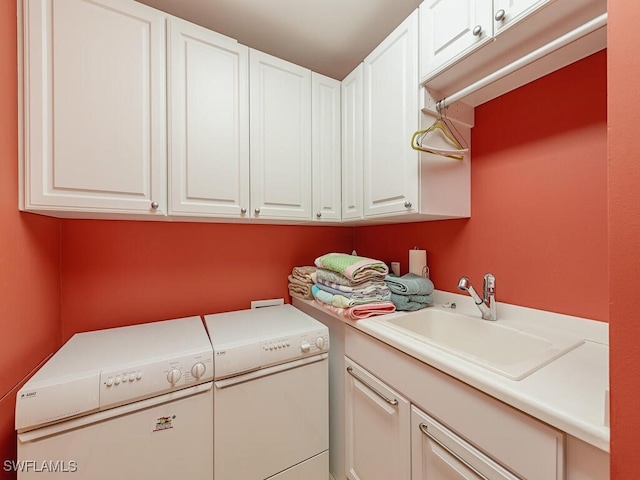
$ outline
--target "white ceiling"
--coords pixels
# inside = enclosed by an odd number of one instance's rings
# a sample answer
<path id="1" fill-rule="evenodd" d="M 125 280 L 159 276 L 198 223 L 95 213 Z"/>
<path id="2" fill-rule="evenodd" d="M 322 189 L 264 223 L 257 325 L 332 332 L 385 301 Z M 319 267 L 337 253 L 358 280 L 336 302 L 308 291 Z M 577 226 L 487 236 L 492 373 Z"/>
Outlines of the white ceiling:
<path id="1" fill-rule="evenodd" d="M 143 3 L 236 39 L 243 44 L 297 64 L 341 81 L 354 68 L 399 24 L 417 7 L 422 0 L 137 0 Z"/>

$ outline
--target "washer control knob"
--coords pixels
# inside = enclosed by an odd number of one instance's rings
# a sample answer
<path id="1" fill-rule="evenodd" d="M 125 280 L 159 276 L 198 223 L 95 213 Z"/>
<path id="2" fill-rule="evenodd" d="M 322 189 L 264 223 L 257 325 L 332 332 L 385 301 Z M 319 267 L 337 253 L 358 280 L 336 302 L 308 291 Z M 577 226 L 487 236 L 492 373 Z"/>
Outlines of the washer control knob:
<path id="1" fill-rule="evenodd" d="M 201 362 L 197 362 L 199 363 L 194 364 L 191 369 L 191 374 L 197 379 L 201 378 L 204 374 L 206 370 L 206 369 L 205 365 Z"/>
<path id="2" fill-rule="evenodd" d="M 175 368 L 173 368 L 168 372 L 167 377 L 167 381 L 173 385 L 175 385 L 180 379 L 182 374 L 180 370 Z"/>
<path id="3" fill-rule="evenodd" d="M 300 347 L 302 353 L 306 353 L 309 352 L 311 347 L 309 343 L 305 342 L 303 342 Z"/>
<path id="4" fill-rule="evenodd" d="M 324 337 L 319 337 L 315 340 L 315 344 L 317 348 L 321 350 L 323 349 L 325 345 L 325 341 Z"/>

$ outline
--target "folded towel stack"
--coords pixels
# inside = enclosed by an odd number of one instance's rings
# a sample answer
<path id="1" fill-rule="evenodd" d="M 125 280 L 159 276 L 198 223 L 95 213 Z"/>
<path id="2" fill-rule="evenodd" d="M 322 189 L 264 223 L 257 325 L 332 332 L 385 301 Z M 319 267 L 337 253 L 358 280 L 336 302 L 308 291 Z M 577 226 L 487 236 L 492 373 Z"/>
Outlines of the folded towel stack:
<path id="1" fill-rule="evenodd" d="M 289 282 L 288 286 L 289 292 L 291 296 L 303 299 L 308 299 L 310 300 L 314 298 L 312 294 L 311 289 L 315 282 L 316 268 L 315 266 L 298 266 L 293 268 L 292 272 L 288 277 Z"/>
<path id="2" fill-rule="evenodd" d="M 391 301 L 395 306 L 397 311 L 413 311 L 421 309 L 433 304 L 433 300 L 431 296 L 434 286 L 430 279 L 412 273 L 408 273 L 400 277 L 388 275 L 384 279 L 391 293 Z"/>
<path id="3" fill-rule="evenodd" d="M 318 304 L 338 314 L 351 319 L 356 319 L 393 312 L 395 307 L 391 300 L 391 292 L 383 279 L 388 272 L 388 267 L 381 261 L 365 257 L 338 253 L 330 253 L 317 258 L 314 263 L 318 267 L 315 276 L 315 284 L 311 289 L 311 294 Z"/>

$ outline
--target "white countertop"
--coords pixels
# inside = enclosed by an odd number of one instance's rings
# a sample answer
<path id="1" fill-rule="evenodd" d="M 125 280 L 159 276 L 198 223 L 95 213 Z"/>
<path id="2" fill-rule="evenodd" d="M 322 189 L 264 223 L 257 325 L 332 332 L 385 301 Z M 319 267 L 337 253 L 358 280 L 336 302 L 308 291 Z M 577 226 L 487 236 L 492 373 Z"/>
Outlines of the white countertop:
<path id="1" fill-rule="evenodd" d="M 605 393 L 609 387 L 609 366 L 608 323 L 601 322 L 506 304 L 498 303 L 498 322 L 526 331 L 527 326 L 547 328 L 567 333 L 585 339 L 584 343 L 519 381 L 514 381 L 409 336 L 403 334 L 379 321 L 383 317 L 375 317 L 354 321 L 334 314 L 311 301 L 295 299 L 294 303 L 301 301 L 335 317 L 359 330 L 528 414 L 595 447 L 608 452 L 610 433 L 609 427 L 605 425 Z M 470 297 L 446 292 L 434 291 L 434 308 L 442 308 L 447 303 L 456 302 L 455 312 L 480 318 L 480 313 Z M 389 315 L 407 315 L 403 312 Z"/>

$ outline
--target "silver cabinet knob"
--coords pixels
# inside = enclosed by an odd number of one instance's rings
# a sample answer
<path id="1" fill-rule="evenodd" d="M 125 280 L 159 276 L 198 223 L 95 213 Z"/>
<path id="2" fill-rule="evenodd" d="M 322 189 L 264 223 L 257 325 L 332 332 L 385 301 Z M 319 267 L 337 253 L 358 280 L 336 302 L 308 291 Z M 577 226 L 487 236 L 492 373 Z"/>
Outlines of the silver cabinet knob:
<path id="1" fill-rule="evenodd" d="M 243 207 L 242 207 L 240 211 L 242 213 L 240 214 L 245 214 L 247 213 L 247 209 Z"/>
<path id="2" fill-rule="evenodd" d="M 317 218 L 321 218 L 322 213 L 321 212 L 317 212 L 316 215 Z"/>
<path id="3" fill-rule="evenodd" d="M 157 210 L 159 207 L 159 203 L 157 202 L 153 202 L 151 203 L 151 207 L 153 210 Z"/>
<path id="4" fill-rule="evenodd" d="M 412 207 L 412 203 L 409 201 L 405 201 L 404 205 L 406 208 L 410 208 Z"/>
<path id="5" fill-rule="evenodd" d="M 496 21 L 502 21 L 504 20 L 506 16 L 506 12 L 504 9 L 500 9 L 495 13 L 495 17 L 494 17 Z"/>
<path id="6" fill-rule="evenodd" d="M 472 33 L 475 36 L 480 36 L 482 32 L 482 27 L 481 25 L 477 25 L 473 28 Z"/>
<path id="7" fill-rule="evenodd" d="M 259 215 L 260 213 L 260 208 L 255 208 L 254 212 L 255 212 L 256 215 Z"/>

